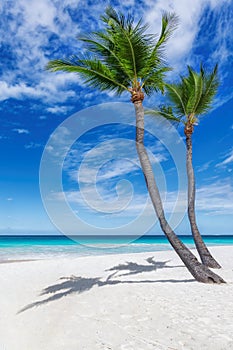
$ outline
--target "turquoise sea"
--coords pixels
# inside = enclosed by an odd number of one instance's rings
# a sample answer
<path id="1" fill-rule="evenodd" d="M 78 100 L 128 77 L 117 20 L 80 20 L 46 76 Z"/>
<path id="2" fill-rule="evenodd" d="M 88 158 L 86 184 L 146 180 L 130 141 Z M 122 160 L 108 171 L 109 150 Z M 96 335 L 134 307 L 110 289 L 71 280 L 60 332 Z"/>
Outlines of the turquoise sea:
<path id="1" fill-rule="evenodd" d="M 0 261 L 10 260 L 39 259 L 58 257 L 66 257 L 70 256 L 75 257 L 81 256 L 113 254 L 160 251 L 172 249 L 165 236 L 143 236 L 139 238 L 135 238 L 132 236 L 119 236 L 115 237 L 105 236 L 92 237 L 84 236 L 75 237 L 75 241 L 65 236 L 6 236 L 0 235 Z M 225 245 L 233 245 L 233 235 L 223 235 L 215 236 L 207 235 L 202 237 L 208 246 Z M 191 236 L 180 236 L 181 240 L 190 247 L 195 247 Z"/>

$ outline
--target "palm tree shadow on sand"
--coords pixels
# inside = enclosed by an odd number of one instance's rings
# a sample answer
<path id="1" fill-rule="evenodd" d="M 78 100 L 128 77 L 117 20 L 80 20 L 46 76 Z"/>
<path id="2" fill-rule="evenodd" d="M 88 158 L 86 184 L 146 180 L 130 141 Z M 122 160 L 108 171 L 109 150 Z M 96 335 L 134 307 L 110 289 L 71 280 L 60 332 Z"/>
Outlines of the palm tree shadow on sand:
<path id="1" fill-rule="evenodd" d="M 144 265 L 133 262 L 127 262 L 124 264 L 120 264 L 109 269 L 104 271 L 115 271 L 108 276 L 104 281 L 102 277 L 88 278 L 73 275 L 69 277 L 61 277 L 58 283 L 47 287 L 41 292 L 40 296 L 47 296 L 47 298 L 43 300 L 34 302 L 23 307 L 18 313 L 19 314 L 25 311 L 48 303 L 54 301 L 58 300 L 68 295 L 75 294 L 80 294 L 86 292 L 90 290 L 94 287 L 103 287 L 108 285 L 112 286 L 120 284 L 128 284 L 159 283 L 180 283 L 195 282 L 195 279 L 190 279 L 178 280 L 174 279 L 152 280 L 124 280 L 114 279 L 118 277 L 133 275 L 137 275 L 141 273 L 157 271 L 155 270 L 165 268 L 169 269 L 177 267 L 184 267 L 183 265 L 175 266 L 171 266 L 167 265 L 168 261 L 155 262 L 153 257 L 151 257 L 145 260 L 148 262 Z M 117 276 L 118 272 L 123 272 L 127 271 L 126 273 L 122 273 Z"/>
<path id="2" fill-rule="evenodd" d="M 111 275 L 108 277 L 113 277 L 121 271 L 128 271 L 127 273 L 123 273 L 118 275 L 119 277 L 123 276 L 136 275 L 145 272 L 151 272 L 157 270 L 157 269 L 168 268 L 170 269 L 176 267 L 184 267 L 183 265 L 175 266 L 167 265 L 167 264 L 170 260 L 158 262 L 154 261 L 154 257 L 150 257 L 146 259 L 147 263 L 148 264 L 144 265 L 132 262 L 127 262 L 124 264 L 120 264 L 111 268 L 105 271 L 116 271 Z"/>

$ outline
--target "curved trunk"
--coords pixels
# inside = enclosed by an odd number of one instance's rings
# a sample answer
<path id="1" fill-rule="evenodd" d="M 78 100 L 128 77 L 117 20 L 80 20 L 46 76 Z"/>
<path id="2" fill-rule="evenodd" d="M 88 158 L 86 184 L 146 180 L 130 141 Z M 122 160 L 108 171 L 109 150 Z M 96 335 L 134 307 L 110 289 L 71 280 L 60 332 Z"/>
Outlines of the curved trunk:
<path id="1" fill-rule="evenodd" d="M 134 102 L 136 117 L 136 143 L 137 151 L 142 168 L 145 178 L 149 194 L 156 213 L 160 223 L 161 228 L 172 246 L 190 272 L 197 281 L 205 283 L 226 283 L 222 278 L 211 271 L 205 266 L 200 263 L 195 256 L 182 242 L 173 231 L 166 220 L 159 192 L 155 181 L 153 172 L 151 164 L 148 155 L 144 146 L 144 110 L 142 104 L 142 99 L 136 101 L 132 99 L 133 104 Z"/>
<path id="2" fill-rule="evenodd" d="M 202 263 L 207 266 L 213 268 L 222 268 L 218 263 L 213 257 L 206 246 L 202 238 L 197 226 L 195 214 L 195 179 L 193 167 L 192 162 L 192 141 L 191 137 L 192 133 L 192 129 L 189 133 L 189 129 L 185 130 L 186 138 L 187 153 L 186 164 L 188 180 L 188 215 L 190 223 L 192 233 L 196 247 L 201 259 Z"/>

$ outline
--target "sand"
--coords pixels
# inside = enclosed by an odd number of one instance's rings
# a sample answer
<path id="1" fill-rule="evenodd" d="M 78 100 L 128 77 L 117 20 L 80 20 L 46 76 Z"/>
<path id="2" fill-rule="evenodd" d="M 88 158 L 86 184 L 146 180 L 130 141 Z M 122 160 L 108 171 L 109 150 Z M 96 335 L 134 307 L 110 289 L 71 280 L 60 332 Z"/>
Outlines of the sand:
<path id="1" fill-rule="evenodd" d="M 173 251 L 146 253 L 58 259 L 4 263 L 0 265 L 0 350 L 145 350 L 149 349 L 164 350 L 233 350 L 233 246 L 211 247 L 213 254 L 224 267 L 217 272 L 228 282 L 224 285 L 207 285 L 196 282 Z"/>

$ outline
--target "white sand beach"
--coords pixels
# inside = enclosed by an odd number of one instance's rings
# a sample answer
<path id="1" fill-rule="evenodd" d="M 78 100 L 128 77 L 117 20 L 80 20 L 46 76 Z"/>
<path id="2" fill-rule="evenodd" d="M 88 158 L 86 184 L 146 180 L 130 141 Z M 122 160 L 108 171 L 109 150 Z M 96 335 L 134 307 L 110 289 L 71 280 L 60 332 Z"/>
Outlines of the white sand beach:
<path id="1" fill-rule="evenodd" d="M 221 264 L 223 268 L 217 272 L 228 282 L 224 285 L 207 285 L 196 282 L 173 251 L 160 252 L 58 259 L 5 263 L 0 264 L 0 350 L 145 350 L 149 349 L 164 350 L 233 350 L 233 246 L 211 247 L 211 251 Z"/>

